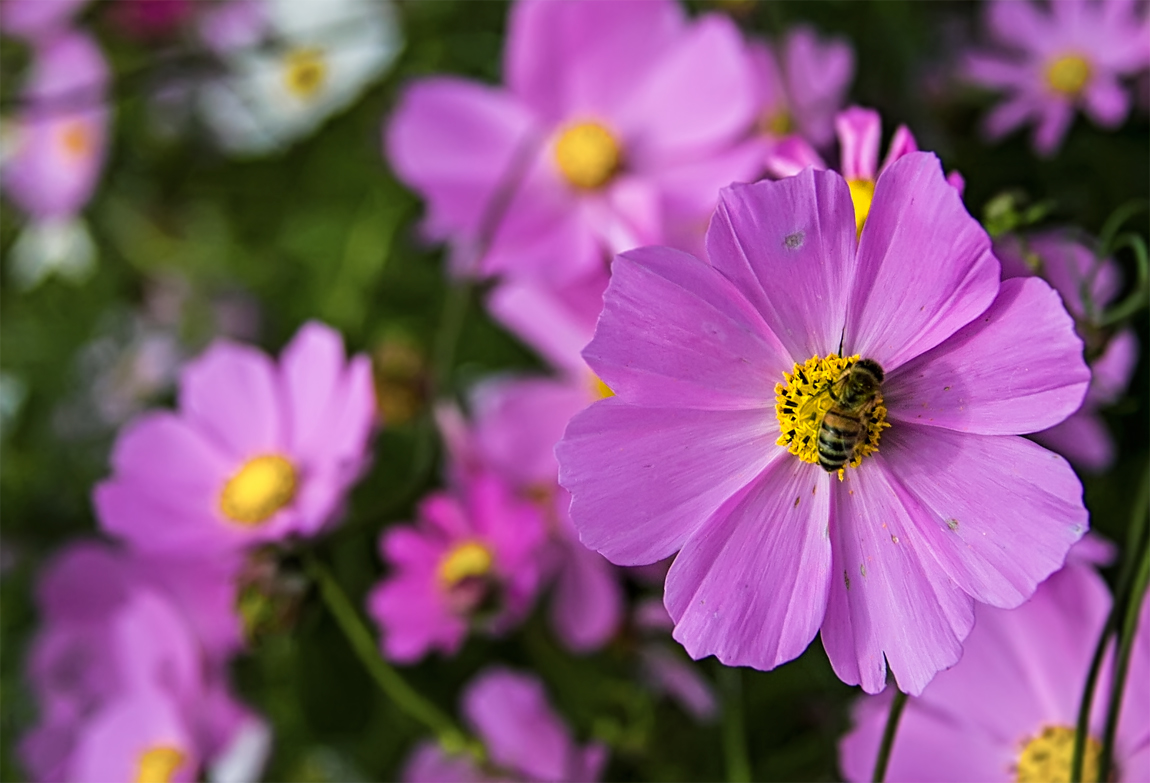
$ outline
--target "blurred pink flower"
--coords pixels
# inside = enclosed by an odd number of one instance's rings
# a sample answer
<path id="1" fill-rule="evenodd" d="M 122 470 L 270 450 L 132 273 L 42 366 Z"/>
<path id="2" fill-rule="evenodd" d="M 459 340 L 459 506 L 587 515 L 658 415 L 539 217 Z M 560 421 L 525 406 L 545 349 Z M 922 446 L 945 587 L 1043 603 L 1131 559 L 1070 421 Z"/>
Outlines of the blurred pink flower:
<path id="1" fill-rule="evenodd" d="M 138 560 L 105 544 L 85 542 L 70 545 L 47 566 L 36 592 L 43 623 L 32 644 L 28 677 L 40 705 L 40 722 L 21 739 L 20 755 L 35 780 L 104 780 L 135 779 L 148 758 L 179 759 L 173 780 L 194 780 L 200 767 L 226 755 L 242 733 L 267 732 L 260 720 L 236 702 L 228 691 L 224 666 L 228 656 L 238 648 L 238 622 L 232 610 L 236 590 L 226 561 Z M 253 779 L 263 764 L 262 754 L 251 761 L 246 779 Z"/>
<path id="2" fill-rule="evenodd" d="M 406 783 L 447 783 L 451 781 L 496 781 L 507 780 L 580 783 L 599 780 L 607 759 L 607 749 L 598 743 L 582 747 L 575 743 L 561 717 L 555 713 L 548 700 L 542 683 L 534 676 L 496 667 L 481 672 L 467 687 L 462 698 L 462 713 L 487 750 L 488 760 L 481 768 L 468 756 L 449 756 L 434 742 L 418 745 L 399 776 Z"/>
<path id="3" fill-rule="evenodd" d="M 223 552 L 292 536 L 315 536 L 340 510 L 347 491 L 363 470 L 375 417 L 370 363 L 365 355 L 346 360 L 340 335 L 325 325 L 309 321 L 284 350 L 278 367 L 267 355 L 251 347 L 220 339 L 181 372 L 178 412 L 159 411 L 139 416 L 122 431 L 112 452 L 113 475 L 95 488 L 94 501 L 102 528 L 144 551 Z"/>
<path id="4" fill-rule="evenodd" d="M 401 179 L 427 200 L 426 232 L 432 239 L 451 241 L 455 274 L 531 276 L 559 286 L 601 270 L 614 252 L 652 241 L 691 246 L 699 242 L 721 186 L 754 177 L 761 168 L 762 142 L 749 137 L 756 109 L 749 63 L 738 31 L 728 18 L 709 13 L 691 21 L 674 0 L 619 2 L 521 0 L 512 7 L 504 59 L 505 88 L 497 88 L 454 77 L 425 78 L 408 86 L 385 129 L 386 155 Z"/>
<path id="5" fill-rule="evenodd" d="M 20 287 L 31 288 L 53 270 L 79 280 L 89 272 L 94 256 L 93 244 L 78 216 L 95 190 L 105 157 L 109 112 L 106 102 L 109 72 L 102 54 L 92 39 L 83 34 L 68 32 L 34 43 L 32 70 L 23 92 L 23 106 L 5 132 L 0 177 L 4 192 L 30 220 L 12 249 L 13 272 Z"/>
<path id="6" fill-rule="evenodd" d="M 1073 554 L 1066 567 L 1041 584 L 1030 602 L 1010 611 L 984 606 L 976 607 L 976 625 L 964 644 L 963 659 L 951 669 L 941 673 L 919 697 L 910 700 L 902 716 L 890 758 L 887 781 L 972 781 L 1069 780 L 1073 739 L 1081 697 L 1095 647 L 1111 606 L 1111 597 L 1105 583 L 1088 563 L 1074 559 Z M 1144 600 L 1119 720 L 1115 751 L 1116 781 L 1150 781 L 1150 601 Z M 889 708 L 888 693 L 877 697 L 865 697 L 855 705 L 854 729 L 840 741 L 840 759 L 847 781 L 869 781 Z M 1109 665 L 1100 674 L 1091 716 L 1083 780 L 1097 780 L 1097 769 L 1111 677 Z"/>
<path id="7" fill-rule="evenodd" d="M 1076 466 L 1089 471 L 1104 471 L 1112 465 L 1115 457 L 1114 443 L 1098 410 L 1114 403 L 1124 394 L 1131 380 L 1138 361 L 1138 340 L 1132 328 L 1123 329 L 1098 345 L 1101 333 L 1093 324 L 1103 309 L 1112 302 L 1121 290 L 1120 269 L 1112 259 L 1098 260 L 1089 248 L 1059 230 L 1021 239 L 1016 236 L 1002 237 L 995 242 L 995 252 L 1001 260 L 1003 279 L 1040 275 L 1058 291 L 1094 358 L 1090 362 L 1092 376 L 1089 389 L 1080 409 L 1065 421 L 1032 436 L 1037 442 L 1064 455 Z"/>
<path id="8" fill-rule="evenodd" d="M 1041 6 L 1027 0 L 994 0 L 986 7 L 985 20 L 989 34 L 1002 48 L 994 51 L 969 53 L 961 67 L 970 82 L 1008 93 L 1008 97 L 985 118 L 984 131 L 991 140 L 1001 138 L 1029 121 L 1036 121 L 1032 145 L 1040 155 L 1050 155 L 1058 149 L 1079 107 L 1099 126 L 1111 128 L 1121 124 L 1130 109 L 1130 95 L 1119 79 L 1150 67 L 1150 21 L 1145 4 L 1127 0 L 1059 0 Z"/>
<path id="9" fill-rule="evenodd" d="M 196 13 L 195 4 L 192 0 L 118 0 L 112 6 L 110 17 L 118 29 L 130 36 L 146 39 L 162 38 L 175 32 Z"/>
<path id="10" fill-rule="evenodd" d="M 653 689 L 670 697 L 698 722 L 703 723 L 713 721 L 719 712 L 717 701 L 711 683 L 700 673 L 698 664 L 683 659 L 681 650 L 671 648 L 669 636 L 675 625 L 661 601 L 654 599 L 645 599 L 636 605 L 633 615 L 634 626 L 646 637 L 639 651 L 643 676 Z"/>
<path id="11" fill-rule="evenodd" d="M 381 557 L 393 567 L 391 573 L 375 586 L 368 598 L 368 611 L 381 627 L 383 656 L 398 662 L 415 662 L 433 649 L 452 655 L 458 651 L 472 628 L 498 636 L 525 618 L 540 584 L 539 548 L 546 534 L 537 508 L 515 497 L 510 487 L 492 474 L 470 476 L 455 496 L 446 492 L 434 493 L 420 502 L 417 525 L 391 527 L 380 536 Z"/>
<path id="12" fill-rule="evenodd" d="M 0 32 L 34 41 L 55 35 L 66 27 L 72 19 L 91 0 L 5 0 L 0 6 Z"/>
<path id="13" fill-rule="evenodd" d="M 806 26 L 799 26 L 788 31 L 779 56 L 767 42 L 752 40 L 748 45 L 748 55 L 752 64 L 760 130 L 774 139 L 796 134 L 816 147 L 824 147 L 832 141 L 834 116 L 841 109 L 854 76 L 854 52 L 849 42 L 842 38 L 820 39 L 816 31 Z"/>
<path id="14" fill-rule="evenodd" d="M 873 209 L 859 237 L 848 185 L 837 173 L 805 169 L 799 176 L 725 189 L 707 236 L 709 263 L 668 248 L 642 248 L 616 257 L 597 332 L 583 356 L 615 394 L 574 416 L 558 449 L 561 484 L 573 493 L 571 512 L 582 541 L 620 565 L 648 564 L 679 551 L 667 577 L 665 603 L 676 623 L 675 636 L 696 659 L 714 653 L 723 663 L 769 670 L 799 655 L 818 631 L 838 677 L 874 693 L 884 688 L 888 662 L 902 690 L 919 694 L 936 672 L 955 663 L 973 620 L 974 601 L 1016 607 L 1058 566 L 1089 524 L 1079 481 L 1063 459 L 1015 434 L 1045 430 L 1078 409 L 1089 380 L 1080 342 L 1055 292 L 1042 280 L 1001 280 L 987 234 L 966 212 L 933 155 L 911 152 L 889 166 L 877 181 Z M 821 466 L 817 446 L 829 387 L 862 356 L 878 365 L 881 382 L 859 439 L 850 441 L 841 481 Z"/>

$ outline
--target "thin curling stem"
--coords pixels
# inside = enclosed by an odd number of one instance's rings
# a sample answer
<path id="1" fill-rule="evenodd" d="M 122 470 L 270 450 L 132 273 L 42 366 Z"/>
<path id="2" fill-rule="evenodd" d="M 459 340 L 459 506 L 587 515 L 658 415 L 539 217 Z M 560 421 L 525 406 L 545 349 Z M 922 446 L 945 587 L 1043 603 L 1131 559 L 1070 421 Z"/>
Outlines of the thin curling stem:
<path id="1" fill-rule="evenodd" d="M 1109 780 L 1110 771 L 1118 723 L 1134 640 L 1136 635 L 1141 607 L 1150 577 L 1150 546 L 1144 548 L 1138 575 L 1127 603 L 1126 615 L 1120 637 L 1120 647 L 1111 692 L 1103 738 L 1099 775 L 1099 780 L 1104 781 Z"/>
<path id="2" fill-rule="evenodd" d="M 719 674 L 723 695 L 723 740 L 727 771 L 727 778 L 730 783 L 750 783 L 752 776 L 747 752 L 742 700 L 742 672 L 736 667 L 724 667 Z"/>
<path id="3" fill-rule="evenodd" d="M 305 558 L 307 572 L 317 584 L 325 604 L 337 622 L 351 646 L 380 689 L 398 707 L 409 716 L 423 724 L 435 734 L 441 746 L 450 753 L 467 752 L 481 760 L 484 756 L 482 746 L 477 740 L 468 736 L 442 711 L 410 686 L 395 669 L 385 662 L 379 654 L 376 642 L 346 595 L 329 571 L 314 555 L 308 554 Z"/>
<path id="4" fill-rule="evenodd" d="M 900 719 L 908 699 L 908 695 L 896 687 L 895 695 L 892 701 L 888 719 L 884 731 L 872 778 L 873 783 L 882 783 L 885 779 L 890 756 Z"/>

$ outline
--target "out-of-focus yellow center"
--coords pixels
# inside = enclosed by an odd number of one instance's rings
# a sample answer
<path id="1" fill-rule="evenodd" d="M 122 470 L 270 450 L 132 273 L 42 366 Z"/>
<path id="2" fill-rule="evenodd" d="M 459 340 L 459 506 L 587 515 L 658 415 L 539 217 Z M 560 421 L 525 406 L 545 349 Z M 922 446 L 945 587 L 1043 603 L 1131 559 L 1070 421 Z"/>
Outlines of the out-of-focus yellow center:
<path id="1" fill-rule="evenodd" d="M 1046 726 L 1037 737 L 1028 740 L 1017 762 L 1016 783 L 1070 783 L 1075 729 L 1069 726 Z M 1101 753 L 1101 744 L 1092 737 L 1087 736 L 1084 751 L 1082 777 L 1083 783 L 1097 783 Z"/>
<path id="2" fill-rule="evenodd" d="M 248 526 L 264 522 L 294 499 L 298 481 L 297 471 L 290 461 L 281 456 L 272 454 L 258 456 L 250 460 L 228 480 L 220 496 L 220 506 L 223 514 L 234 521 Z"/>
<path id="3" fill-rule="evenodd" d="M 1069 96 L 1076 96 L 1081 92 L 1091 78 L 1091 68 L 1089 64 L 1083 57 L 1076 55 L 1066 55 L 1054 60 L 1049 66 L 1046 73 L 1047 82 L 1054 91 Z"/>
<path id="4" fill-rule="evenodd" d="M 148 749 L 140 756 L 138 772 L 135 779 L 135 783 L 170 783 L 175 773 L 183 764 L 186 756 L 178 749 L 170 746 L 159 745 Z"/>
<path id="5" fill-rule="evenodd" d="M 596 375 L 592 373 L 591 380 L 591 392 L 593 400 L 597 400 L 604 399 L 615 396 L 614 391 Z"/>
<path id="6" fill-rule="evenodd" d="M 759 123 L 759 127 L 762 132 L 770 136 L 780 137 L 785 136 L 792 132 L 795 128 L 792 115 L 785 109 L 764 114 L 760 119 Z"/>
<path id="7" fill-rule="evenodd" d="M 867 179 L 847 180 L 855 214 L 857 233 L 860 235 L 872 204 L 875 188 L 875 181 Z"/>
<path id="8" fill-rule="evenodd" d="M 322 51 L 316 48 L 296 48 L 287 52 L 283 61 L 283 75 L 285 86 L 292 95 L 303 100 L 310 100 L 322 89 L 328 77 L 328 64 Z"/>
<path id="9" fill-rule="evenodd" d="M 72 120 L 63 124 L 57 131 L 57 139 L 60 147 L 67 156 L 74 159 L 82 159 L 90 156 L 94 147 L 94 142 L 88 125 L 80 120 Z"/>
<path id="10" fill-rule="evenodd" d="M 555 159 L 559 169 L 568 182 L 575 187 L 588 190 L 600 188 L 612 178 L 621 163 L 621 149 L 613 135 L 601 124 L 594 122 L 582 122 L 571 126 L 563 131 L 555 145 Z"/>
<path id="11" fill-rule="evenodd" d="M 823 418 L 837 404 L 830 392 L 832 386 L 860 359 L 859 355 L 844 358 L 832 353 L 823 358 L 816 355 L 803 364 L 795 364 L 792 373 L 784 373 L 785 382 L 776 384 L 776 414 L 782 433 L 776 442 L 805 462 L 819 464 L 818 441 Z M 891 425 L 886 421 L 887 411 L 880 392 L 875 397 L 865 423 L 866 431 L 858 436 L 858 441 L 848 463 L 850 467 L 858 467 L 865 457 L 877 451 L 882 430 Z M 839 470 L 839 479 L 843 478 L 844 470 Z"/>
<path id="12" fill-rule="evenodd" d="M 442 585 L 448 588 L 455 586 L 466 579 L 484 577 L 491 571 L 493 564 L 493 557 L 489 548 L 477 541 L 468 541 L 455 545 L 439 563 L 438 576 Z"/>

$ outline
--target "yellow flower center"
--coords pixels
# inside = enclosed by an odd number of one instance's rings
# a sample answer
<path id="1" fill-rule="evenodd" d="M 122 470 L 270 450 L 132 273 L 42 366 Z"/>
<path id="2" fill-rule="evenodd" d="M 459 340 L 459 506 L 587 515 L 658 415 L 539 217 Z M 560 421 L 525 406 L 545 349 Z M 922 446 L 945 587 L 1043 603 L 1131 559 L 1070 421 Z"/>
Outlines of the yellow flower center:
<path id="1" fill-rule="evenodd" d="M 1091 78 L 1091 68 L 1089 64 L 1083 57 L 1076 55 L 1067 55 L 1058 58 L 1049 65 L 1046 74 L 1048 84 L 1054 91 L 1072 97 L 1079 94 Z"/>
<path id="2" fill-rule="evenodd" d="M 58 131 L 57 139 L 60 147 L 69 158 L 80 159 L 90 156 L 93 150 L 94 144 L 88 125 L 81 120 L 74 120 L 65 123 Z"/>
<path id="3" fill-rule="evenodd" d="M 582 122 L 568 127 L 560 136 L 556 143 L 554 153 L 558 168 L 570 184 L 578 188 L 590 190 L 600 188 L 612 178 L 621 163 L 621 152 L 618 142 L 605 127 L 595 122 Z"/>
<path id="4" fill-rule="evenodd" d="M 250 460 L 234 475 L 227 481 L 220 498 L 220 507 L 226 517 L 241 524 L 252 525 L 264 522 L 294 499 L 298 481 L 297 471 L 292 463 L 283 457 L 273 454 L 259 456 Z"/>
<path id="5" fill-rule="evenodd" d="M 838 475 L 842 481 L 846 466 L 858 467 L 866 456 L 877 451 L 882 430 L 890 425 L 886 420 L 887 410 L 877 386 L 870 391 L 864 382 L 867 372 L 859 366 L 860 355 L 844 358 L 832 353 L 822 359 L 816 355 L 803 364 L 795 364 L 792 373 L 784 373 L 785 382 L 776 384 L 776 415 L 782 431 L 777 443 L 806 463 L 826 465 L 832 463 L 839 464 Z"/>
<path id="6" fill-rule="evenodd" d="M 321 90 L 327 80 L 328 66 L 322 50 L 314 48 L 297 48 L 286 53 L 283 62 L 283 75 L 285 86 L 293 96 L 303 100 L 310 100 Z"/>
<path id="7" fill-rule="evenodd" d="M 591 374 L 591 390 L 592 400 L 595 401 L 615 396 L 614 391 L 600 378 L 596 374 Z"/>
<path id="8" fill-rule="evenodd" d="M 149 748 L 139 758 L 139 770 L 135 779 L 136 783 L 170 783 L 175 773 L 183 764 L 186 756 L 176 748 L 162 745 Z"/>
<path id="9" fill-rule="evenodd" d="M 493 557 L 489 548 L 477 541 L 468 541 L 456 545 L 440 562 L 438 568 L 438 576 L 442 585 L 449 589 L 468 579 L 479 579 L 489 574 L 493 565 Z"/>
<path id="10" fill-rule="evenodd" d="M 1047 726 L 1035 737 L 1027 741 L 1017 762 L 1016 783 L 1070 783 L 1071 769 L 1075 732 L 1075 728 L 1070 726 Z M 1101 750 L 1100 742 L 1088 736 L 1085 743 L 1082 783 L 1097 783 Z"/>
<path id="11" fill-rule="evenodd" d="M 855 214 L 857 233 L 860 235 L 872 204 L 875 188 L 875 181 L 867 179 L 847 180 Z"/>
<path id="12" fill-rule="evenodd" d="M 760 131 L 766 135 L 779 137 L 787 135 L 793 131 L 795 126 L 792 115 L 787 110 L 783 109 L 775 112 L 765 114 L 760 118 L 759 125 Z"/>

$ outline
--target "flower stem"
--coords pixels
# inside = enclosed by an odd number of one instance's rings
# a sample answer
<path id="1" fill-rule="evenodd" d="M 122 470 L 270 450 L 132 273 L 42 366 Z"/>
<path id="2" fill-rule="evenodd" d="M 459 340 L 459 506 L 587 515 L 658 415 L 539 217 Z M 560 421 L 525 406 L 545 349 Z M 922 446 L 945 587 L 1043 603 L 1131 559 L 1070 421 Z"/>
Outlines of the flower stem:
<path id="1" fill-rule="evenodd" d="M 1134 503 L 1132 516 L 1127 531 L 1127 538 L 1123 561 L 1116 587 L 1114 604 L 1100 635 L 1088 673 L 1078 714 L 1070 771 L 1070 780 L 1074 783 L 1082 783 L 1086 741 L 1089 731 L 1089 721 L 1098 678 L 1112 634 L 1117 630 L 1124 596 L 1130 595 L 1130 587 L 1135 575 L 1138 553 L 1150 544 L 1147 539 L 1150 503 L 1150 472 L 1145 472 Z"/>
<path id="2" fill-rule="evenodd" d="M 872 779 L 873 783 L 882 783 L 885 778 L 892 748 L 900 719 L 908 698 L 907 694 L 896 687 L 895 695 L 893 699 L 876 761 Z"/>
<path id="3" fill-rule="evenodd" d="M 747 752 L 742 700 L 742 673 L 737 667 L 723 667 L 720 671 L 720 682 L 723 694 L 723 739 L 727 771 L 727 778 L 730 783 L 751 783 L 751 771 Z"/>
<path id="4" fill-rule="evenodd" d="M 306 570 L 318 586 L 325 604 L 337 622 L 352 648 L 381 690 L 404 713 L 428 727 L 436 736 L 442 747 L 449 752 L 467 752 L 479 758 L 483 757 L 482 745 L 475 739 L 467 736 L 445 713 L 411 687 L 394 668 L 385 662 L 379 654 L 376 642 L 343 590 L 318 558 L 309 553 L 305 555 Z"/>

